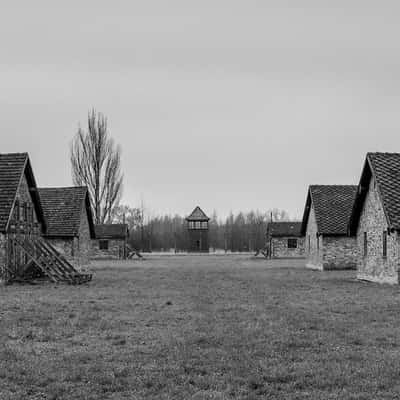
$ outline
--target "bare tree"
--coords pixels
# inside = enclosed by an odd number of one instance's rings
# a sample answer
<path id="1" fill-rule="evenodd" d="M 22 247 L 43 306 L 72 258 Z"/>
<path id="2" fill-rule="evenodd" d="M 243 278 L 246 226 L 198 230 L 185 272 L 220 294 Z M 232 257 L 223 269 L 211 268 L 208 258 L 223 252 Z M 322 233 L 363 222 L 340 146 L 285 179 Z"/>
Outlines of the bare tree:
<path id="1" fill-rule="evenodd" d="M 80 128 L 77 133 L 71 144 L 70 154 L 72 169 L 73 181 L 75 185 L 88 187 L 91 201 L 94 210 L 95 224 L 102 224 L 111 219 L 113 208 L 118 205 L 122 193 L 123 179 L 123 175 L 121 171 L 121 151 L 119 146 L 115 145 L 113 139 L 109 137 L 107 126 L 107 119 L 101 112 L 100 114 L 93 110 L 88 113 L 88 127 L 87 132 Z"/>
<path id="2" fill-rule="evenodd" d="M 132 231 L 140 226 L 141 222 L 141 209 L 133 207 L 126 205 L 119 205 L 114 207 L 111 214 L 111 222 L 117 224 L 126 223 L 128 226 L 130 231 Z"/>

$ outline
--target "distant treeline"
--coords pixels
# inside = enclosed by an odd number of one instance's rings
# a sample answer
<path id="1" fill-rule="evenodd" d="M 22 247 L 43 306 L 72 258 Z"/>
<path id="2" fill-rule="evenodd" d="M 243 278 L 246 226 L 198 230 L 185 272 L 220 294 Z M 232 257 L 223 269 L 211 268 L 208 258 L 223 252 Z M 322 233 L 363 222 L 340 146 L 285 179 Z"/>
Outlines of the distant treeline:
<path id="1" fill-rule="evenodd" d="M 182 252 L 187 250 L 188 242 L 187 225 L 184 217 L 178 215 L 172 216 L 166 215 L 153 217 L 147 216 L 143 208 L 131 208 L 127 206 L 119 206 L 113 213 L 113 223 L 120 223 L 125 222 L 129 225 L 130 235 L 129 242 L 131 247 L 144 251 L 173 251 Z M 253 211 L 246 213 L 240 212 L 236 214 L 231 213 L 226 219 L 220 219 L 215 211 L 212 215 L 209 224 L 209 237 L 210 251 L 221 250 L 235 252 L 255 251 L 265 247 L 266 224 L 271 220 L 278 221 L 290 220 L 288 214 L 285 210 L 273 209 L 265 212 Z"/>

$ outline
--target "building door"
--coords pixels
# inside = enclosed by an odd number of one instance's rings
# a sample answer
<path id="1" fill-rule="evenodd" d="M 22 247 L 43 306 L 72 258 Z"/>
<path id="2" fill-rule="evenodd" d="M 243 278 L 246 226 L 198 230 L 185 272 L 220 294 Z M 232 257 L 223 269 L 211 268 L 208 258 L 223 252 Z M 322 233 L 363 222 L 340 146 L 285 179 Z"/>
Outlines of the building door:
<path id="1" fill-rule="evenodd" d="M 198 240 L 196 242 L 196 251 L 201 251 L 201 242 L 202 241 Z"/>

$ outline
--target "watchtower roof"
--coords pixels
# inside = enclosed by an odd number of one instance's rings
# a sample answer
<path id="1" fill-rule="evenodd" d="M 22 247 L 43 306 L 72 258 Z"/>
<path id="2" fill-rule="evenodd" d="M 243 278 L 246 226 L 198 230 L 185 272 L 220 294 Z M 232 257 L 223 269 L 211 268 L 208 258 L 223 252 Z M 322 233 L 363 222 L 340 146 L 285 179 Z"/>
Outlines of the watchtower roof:
<path id="1" fill-rule="evenodd" d="M 188 221 L 209 221 L 210 219 L 198 205 L 193 211 L 186 219 Z"/>

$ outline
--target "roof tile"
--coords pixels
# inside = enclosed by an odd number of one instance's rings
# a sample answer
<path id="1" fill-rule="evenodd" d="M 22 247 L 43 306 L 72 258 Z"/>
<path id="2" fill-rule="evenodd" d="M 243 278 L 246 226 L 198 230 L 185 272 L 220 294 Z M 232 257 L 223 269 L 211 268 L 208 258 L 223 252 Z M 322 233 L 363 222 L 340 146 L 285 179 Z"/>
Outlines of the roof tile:
<path id="1" fill-rule="evenodd" d="M 389 225 L 396 230 L 400 229 L 400 153 L 368 153 L 367 158 L 372 168 L 382 200 L 383 206 L 387 216 Z"/>
<path id="2" fill-rule="evenodd" d="M 349 222 L 355 199 L 357 191 L 357 186 L 353 185 L 310 185 L 309 190 L 306 207 L 303 219 L 302 229 L 302 233 L 305 234 L 305 228 L 309 215 L 311 202 L 314 208 L 319 234 L 330 235 L 347 235 Z"/>
<path id="3" fill-rule="evenodd" d="M 38 189 L 42 206 L 47 224 L 46 236 L 71 237 L 78 236 L 80 227 L 82 208 L 88 200 L 88 192 L 86 187 L 62 187 L 60 188 L 40 188 Z M 90 211 L 88 211 L 89 225 L 91 226 L 92 236 L 94 235 L 92 216 Z M 90 210 L 90 203 L 86 203 L 86 208 Z"/>
<path id="4" fill-rule="evenodd" d="M 126 224 L 101 224 L 95 226 L 96 238 L 99 239 L 125 239 L 128 235 L 128 225 Z"/>
<path id="5" fill-rule="evenodd" d="M 199 206 L 197 206 L 193 211 L 186 219 L 188 221 L 209 221 L 210 218 L 207 216 Z"/>
<path id="6" fill-rule="evenodd" d="M 15 199 L 21 177 L 24 171 L 28 157 L 28 153 L 11 153 L 9 154 L 0 154 L 0 231 L 5 232 L 13 204 Z"/>
<path id="7" fill-rule="evenodd" d="M 288 222 L 284 221 L 286 222 L 272 222 L 268 223 L 267 230 L 269 235 L 273 237 L 291 236 L 295 236 L 297 237 L 301 236 L 301 222 Z"/>

